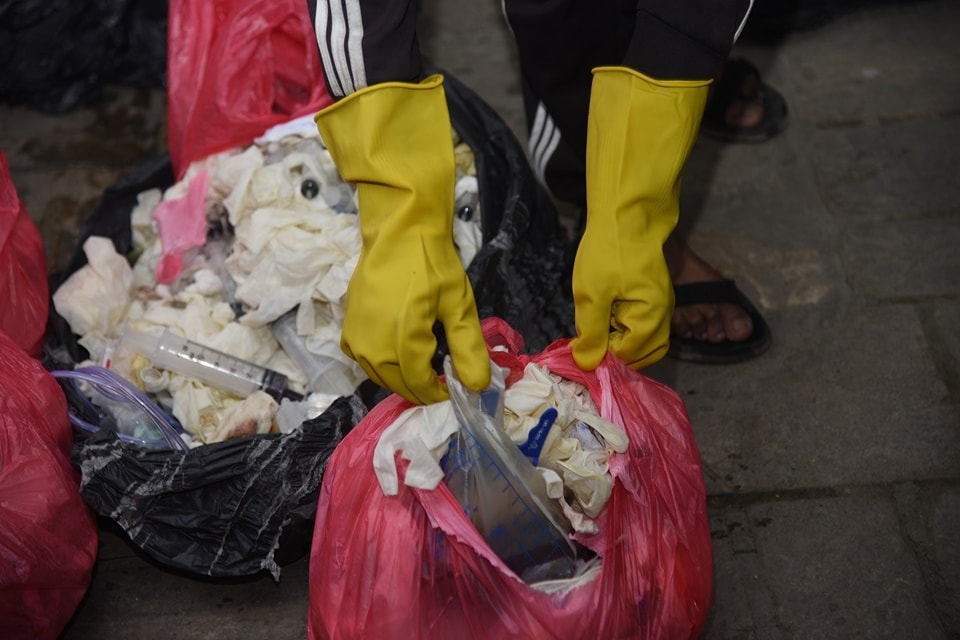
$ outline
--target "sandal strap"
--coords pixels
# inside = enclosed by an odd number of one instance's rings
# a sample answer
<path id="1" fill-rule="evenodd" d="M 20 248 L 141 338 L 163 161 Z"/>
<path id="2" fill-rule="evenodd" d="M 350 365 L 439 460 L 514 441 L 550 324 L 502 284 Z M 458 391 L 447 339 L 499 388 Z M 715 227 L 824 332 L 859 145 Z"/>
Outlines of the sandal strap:
<path id="1" fill-rule="evenodd" d="M 734 281 L 729 279 L 692 283 L 674 286 L 675 300 L 675 306 L 687 306 L 701 304 L 740 304 L 741 294 Z"/>

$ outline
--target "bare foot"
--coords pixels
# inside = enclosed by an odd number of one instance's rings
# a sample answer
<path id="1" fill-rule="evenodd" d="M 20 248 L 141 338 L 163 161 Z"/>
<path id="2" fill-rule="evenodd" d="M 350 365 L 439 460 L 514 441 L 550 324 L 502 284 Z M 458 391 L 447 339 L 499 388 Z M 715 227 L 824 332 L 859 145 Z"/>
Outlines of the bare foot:
<path id="1" fill-rule="evenodd" d="M 672 334 L 680 338 L 701 340 L 717 343 L 728 341 L 739 342 L 747 339 L 753 334 L 753 324 L 747 312 L 739 306 L 731 304 L 701 304 L 677 307 L 674 312 L 671 323 Z M 683 241 L 676 231 L 668 239 L 664 246 L 664 252 L 673 284 L 678 285 L 700 282 L 723 280 L 723 275 L 696 255 Z"/>

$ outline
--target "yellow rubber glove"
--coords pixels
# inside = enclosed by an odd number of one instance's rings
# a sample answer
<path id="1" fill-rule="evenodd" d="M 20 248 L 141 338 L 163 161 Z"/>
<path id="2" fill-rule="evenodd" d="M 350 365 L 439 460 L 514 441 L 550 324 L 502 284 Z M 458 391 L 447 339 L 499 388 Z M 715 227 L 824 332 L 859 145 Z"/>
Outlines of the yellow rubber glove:
<path id="1" fill-rule="evenodd" d="M 384 83 L 358 91 L 318 113 L 315 119 L 319 132 L 344 180 L 357 184 L 362 246 L 360 257 L 347 291 L 341 346 L 345 353 L 357 361 L 374 381 L 416 403 L 430 403 L 445 400 L 449 394 L 430 364 L 438 345 L 432 329 L 436 320 L 442 323 L 456 372 L 466 386 L 479 391 L 489 386 L 490 362 L 480 325 L 472 288 L 455 250 L 452 232 L 453 222 L 455 170 L 451 127 L 440 75 L 416 83 Z"/>
<path id="2" fill-rule="evenodd" d="M 594 68 L 588 119 L 586 169 L 587 221 L 574 263 L 573 282 L 577 336 L 572 343 L 574 359 L 583 370 L 595 370 L 609 350 L 634 369 L 650 365 L 662 358 L 669 346 L 670 321 L 674 304 L 672 283 L 663 253 L 663 244 L 678 222 L 680 175 L 695 140 L 706 101 L 710 81 L 657 81 L 624 67 Z"/>

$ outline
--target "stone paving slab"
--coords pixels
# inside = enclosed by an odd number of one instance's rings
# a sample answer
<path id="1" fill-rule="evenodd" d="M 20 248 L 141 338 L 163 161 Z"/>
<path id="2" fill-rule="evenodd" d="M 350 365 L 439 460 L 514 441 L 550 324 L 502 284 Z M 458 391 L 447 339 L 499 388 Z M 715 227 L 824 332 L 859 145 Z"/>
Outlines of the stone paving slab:
<path id="1" fill-rule="evenodd" d="M 941 379 L 945 381 L 953 403 L 960 408 L 960 333 L 957 329 L 960 325 L 960 300 L 941 300 L 919 305 L 921 316 L 924 322 L 925 333 Z"/>
<path id="2" fill-rule="evenodd" d="M 164 90 L 138 89 L 107 87 L 102 101 L 64 114 L 48 115 L 18 107 L 0 104 L 0 147 L 7 155 L 15 179 L 18 173 L 33 169 L 65 168 L 72 170 L 88 167 L 128 167 L 165 150 L 166 99 Z"/>
<path id="3" fill-rule="evenodd" d="M 816 168 L 824 199 L 832 213 L 846 221 L 862 222 L 939 215 L 949 216 L 960 227 L 960 182 L 957 177 L 960 166 L 960 116 L 950 119 L 920 120 L 877 126 L 855 126 L 818 131 L 808 155 Z"/>
<path id="4" fill-rule="evenodd" d="M 843 253 L 852 286 L 870 299 L 879 300 L 907 300 L 914 301 L 935 297 L 955 297 L 960 296 L 960 230 L 960 209 L 956 214 L 915 219 L 888 221 L 880 225 L 876 223 L 863 223 L 849 226 L 845 231 Z"/>
<path id="5" fill-rule="evenodd" d="M 901 529 L 905 538 L 912 547 L 923 572 L 927 591 L 937 609 L 941 623 L 951 638 L 960 637 L 960 542 L 960 487 L 955 483 L 906 483 L 895 488 L 894 495 L 900 514 Z"/>
<path id="6" fill-rule="evenodd" d="M 756 637 L 761 638 L 890 638 L 947 638 L 910 545 L 901 536 L 897 511 L 892 497 L 880 491 L 868 490 L 852 495 L 829 496 L 756 502 L 747 506 L 723 509 L 716 519 L 722 528 L 714 537 L 718 552 L 718 576 L 733 574 L 750 584 L 743 600 L 730 598 L 734 593 L 720 593 L 706 638 Z M 746 635 L 752 617 L 754 636 Z M 721 568 L 729 561 L 735 566 Z"/>
<path id="7" fill-rule="evenodd" d="M 13 172 L 18 194 L 32 218 L 37 224 L 43 238 L 47 257 L 48 270 L 52 273 L 65 268 L 78 247 L 78 238 L 81 227 L 103 195 L 104 191 L 127 172 L 127 168 L 97 166 L 83 169 L 31 169 Z"/>
<path id="8" fill-rule="evenodd" d="M 807 156 L 810 126 L 799 123 L 791 126 L 777 138 L 760 145 L 728 145 L 702 138 L 695 147 L 683 178 L 680 228 L 689 235 L 709 231 L 725 233 L 735 238 L 773 249 L 818 248 L 831 247 L 830 238 L 837 236 L 838 224 L 822 197 L 816 173 Z"/>
<path id="9" fill-rule="evenodd" d="M 92 584 L 74 619 L 59 640 L 97 640 L 107 638 L 136 638 L 146 640 L 166 640 L 185 639 L 208 640 L 230 638 L 249 640 L 292 640 L 305 638 L 308 599 L 307 584 L 308 562 L 304 559 L 282 568 L 280 581 L 276 582 L 266 573 L 249 579 L 211 580 L 174 573 L 149 562 L 108 525 L 100 528 L 101 547 Z"/>
<path id="10" fill-rule="evenodd" d="M 662 363 L 651 374 L 674 385 L 686 403 L 704 461 L 710 493 L 752 492 L 805 487 L 819 487 L 920 478 L 954 477 L 960 467 L 960 431 L 957 427 L 957 409 L 938 377 L 914 309 L 909 304 L 850 308 L 846 316 L 827 326 L 806 327 L 803 308 L 772 316 L 776 340 L 767 356 L 737 366 L 735 373 L 726 368 Z"/>
<path id="11" fill-rule="evenodd" d="M 960 106 L 960 95 L 954 81 L 960 46 L 955 34 L 960 23 L 960 7 L 954 1 L 904 3 L 855 12 L 818 28 L 792 33 L 776 45 L 769 67 L 763 67 L 769 82 L 788 95 L 792 118 L 827 124 L 853 123 L 955 113 Z M 751 52 L 753 45 L 743 43 L 737 47 L 742 52 Z"/>

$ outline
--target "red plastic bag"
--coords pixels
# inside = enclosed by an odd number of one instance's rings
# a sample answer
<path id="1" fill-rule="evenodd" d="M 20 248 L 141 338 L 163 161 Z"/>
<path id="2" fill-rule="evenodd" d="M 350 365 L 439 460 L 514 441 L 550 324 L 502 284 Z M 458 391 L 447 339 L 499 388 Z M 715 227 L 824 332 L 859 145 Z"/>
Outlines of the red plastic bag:
<path id="1" fill-rule="evenodd" d="M 248 144 L 270 127 L 296 117 L 313 113 L 332 102 L 324 82 L 314 33 L 305 0 L 171 0 L 169 6 L 168 45 L 168 145 L 175 174 L 179 180 L 191 162 L 232 147 Z"/>
<path id="2" fill-rule="evenodd" d="M 598 521 L 599 534 L 578 540 L 602 556 L 600 576 L 561 595 L 541 592 L 520 581 L 490 549 L 444 484 L 429 492 L 402 485 L 396 497 L 383 495 L 372 467 L 372 454 L 381 433 L 410 405 L 396 394 L 379 404 L 338 447 L 327 466 L 320 497 L 310 563 L 309 638 L 439 639 L 658 638 L 673 640 L 699 636 L 712 600 L 713 565 L 702 466 L 684 405 L 673 390 L 630 369 L 609 355 L 595 372 L 582 372 L 574 363 L 567 341 L 558 341 L 534 357 L 518 356 L 520 337 L 500 320 L 483 323 L 488 346 L 507 345 L 510 353 L 492 352 L 493 359 L 511 370 L 508 387 L 531 359 L 558 375 L 585 385 L 605 418 L 623 427 L 631 440 L 627 452 L 611 459 L 610 470 L 615 479 L 613 493 Z"/>
<path id="3" fill-rule="evenodd" d="M 45 329 L 49 303 L 48 276 L 45 253 L 41 235 L 18 196 L 10 174 L 6 155 L 0 150 L 0 310 L 0 329 L 31 355 L 39 356 Z"/>
<path id="4" fill-rule="evenodd" d="M 7 335 L 0 331 L 0 629 L 5 640 L 37 640 L 57 637 L 71 618 L 89 586 L 98 546 L 96 522 L 77 490 L 79 478 L 69 459 L 73 438 L 64 395 L 57 382 L 36 360 L 31 358 Z"/>

